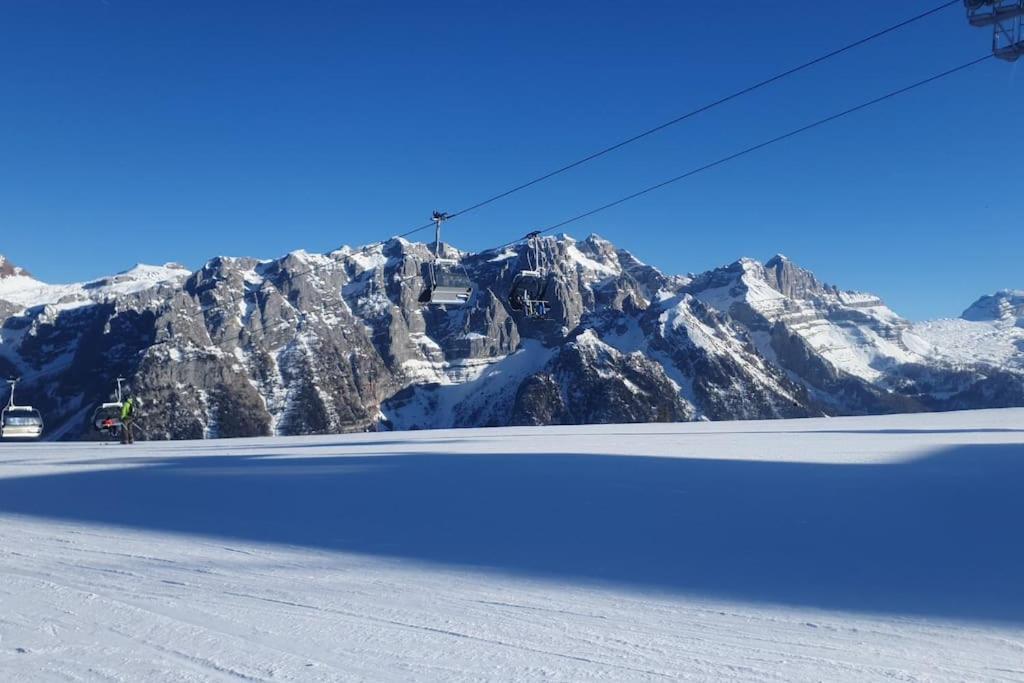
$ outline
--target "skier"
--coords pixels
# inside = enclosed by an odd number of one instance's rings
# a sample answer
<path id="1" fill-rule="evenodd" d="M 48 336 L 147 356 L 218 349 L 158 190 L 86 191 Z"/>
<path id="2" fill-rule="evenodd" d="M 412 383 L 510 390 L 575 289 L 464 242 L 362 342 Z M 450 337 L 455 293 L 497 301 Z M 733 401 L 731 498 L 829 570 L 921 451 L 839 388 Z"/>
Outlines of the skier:
<path id="1" fill-rule="evenodd" d="M 121 444 L 130 444 L 134 443 L 133 425 L 135 406 L 135 399 L 130 395 L 123 403 L 121 411 Z"/>

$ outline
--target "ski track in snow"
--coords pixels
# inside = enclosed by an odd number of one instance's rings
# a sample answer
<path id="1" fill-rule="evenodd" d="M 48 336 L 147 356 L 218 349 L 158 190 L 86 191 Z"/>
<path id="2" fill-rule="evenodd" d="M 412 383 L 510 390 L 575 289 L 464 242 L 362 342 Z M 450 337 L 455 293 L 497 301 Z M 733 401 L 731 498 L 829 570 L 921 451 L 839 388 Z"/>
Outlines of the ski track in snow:
<path id="1" fill-rule="evenodd" d="M 904 680 L 1024 681 L 1024 592 L 1020 590 L 1024 408 L 926 415 L 750 422 L 485 429 L 145 444 L 129 448 L 91 444 L 0 444 L 0 680 L 38 681 L 637 680 Z M 883 537 L 887 519 L 900 531 L 936 521 L 953 569 L 933 574 L 910 553 L 931 552 L 930 541 L 897 540 L 911 549 L 857 537 L 864 530 Z M 682 564 L 658 568 L 614 556 L 616 546 L 657 559 L 677 545 L 714 570 L 707 575 Z M 863 564 L 865 593 L 842 570 L 844 545 L 884 549 Z M 763 502 L 784 507 L 777 526 L 752 518 L 742 503 L 759 485 L 783 491 L 751 508 L 772 519 Z M 1005 547 L 962 567 L 955 560 L 977 534 L 1002 540 Z M 562 536 L 558 514 L 607 525 L 590 535 Z M 728 584 L 729 565 L 715 565 L 714 552 L 730 563 L 751 559 L 741 584 Z M 986 585 L 952 592 L 942 581 L 983 576 Z M 893 591 L 888 610 L 850 598 Z M 853 517 L 836 510 L 847 493 L 865 507 Z M 491 536 L 473 536 L 475 517 L 483 517 Z M 463 476 L 483 492 L 443 483 Z M 718 497 L 725 501 L 699 520 L 701 507 Z M 828 529 L 850 534 L 838 544 L 822 535 Z M 800 479 L 825 469 L 841 479 Z M 378 507 L 367 503 L 390 489 L 396 493 Z M 823 577 L 807 569 L 820 551 Z M 780 569 L 801 576 L 792 583 L 772 574 Z M 877 526 L 847 529 L 861 515 Z M 799 492 L 817 481 L 826 494 Z M 945 511 L 950 499 L 971 504 Z M 368 497 L 346 505 L 360 488 Z M 650 479 L 635 474 L 655 467 Z"/>

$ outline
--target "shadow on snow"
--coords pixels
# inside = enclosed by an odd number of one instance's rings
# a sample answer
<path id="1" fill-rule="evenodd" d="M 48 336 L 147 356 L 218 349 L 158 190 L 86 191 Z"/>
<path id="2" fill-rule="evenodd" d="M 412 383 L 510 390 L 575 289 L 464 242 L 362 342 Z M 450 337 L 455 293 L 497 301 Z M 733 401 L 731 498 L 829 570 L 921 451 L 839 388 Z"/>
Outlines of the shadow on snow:
<path id="1" fill-rule="evenodd" d="M 612 582 L 640 588 L 827 608 L 959 618 L 1024 622 L 1024 445 L 954 446 L 909 463 L 881 465 L 811 464 L 593 455 L 413 455 L 293 458 L 222 456 L 150 459 L 149 466 L 0 479 L 0 512 L 321 548 L 483 568 L 560 579 Z"/>

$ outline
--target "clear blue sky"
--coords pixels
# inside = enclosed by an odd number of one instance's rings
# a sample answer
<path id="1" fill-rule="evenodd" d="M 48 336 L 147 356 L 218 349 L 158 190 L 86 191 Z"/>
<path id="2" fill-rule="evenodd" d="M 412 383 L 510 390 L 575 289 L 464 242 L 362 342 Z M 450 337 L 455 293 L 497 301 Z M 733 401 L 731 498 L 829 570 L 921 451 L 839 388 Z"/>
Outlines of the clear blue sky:
<path id="1" fill-rule="evenodd" d="M 217 254 L 274 257 L 299 247 L 318 252 L 380 239 L 423 223 L 433 208 L 454 210 L 934 5 L 938 0 L 840 3 L 742 2 L 423 2 L 39 0 L 4 4 L 0 35 L 0 252 L 50 282 L 88 279 L 144 263 L 181 262 L 193 268 Z M 764 260 L 779 251 L 843 288 L 871 290 L 911 319 L 956 315 L 979 295 L 1007 287 L 1024 287 L 1024 233 L 1020 226 L 1020 139 L 1015 124 L 1024 118 L 1023 67 L 994 61 L 572 226 L 577 237 L 596 231 L 670 273 L 700 271 L 747 255 Z M 885 39 L 451 223 L 446 238 L 461 248 L 480 249 L 514 238 L 847 106 L 986 53 L 991 38 L 986 30 L 969 28 L 959 6 Z"/>

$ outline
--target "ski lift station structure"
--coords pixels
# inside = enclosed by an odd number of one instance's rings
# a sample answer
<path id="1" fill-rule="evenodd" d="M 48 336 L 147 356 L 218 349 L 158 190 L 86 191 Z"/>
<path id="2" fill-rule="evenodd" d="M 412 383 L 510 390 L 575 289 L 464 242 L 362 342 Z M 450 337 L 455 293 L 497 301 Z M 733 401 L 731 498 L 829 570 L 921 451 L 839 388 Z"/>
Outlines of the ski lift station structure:
<path id="1" fill-rule="evenodd" d="M 992 27 L 993 31 L 992 51 L 995 56 L 1008 61 L 1015 61 L 1024 54 L 1024 0 L 964 0 L 969 23 L 976 27 Z"/>
<path id="2" fill-rule="evenodd" d="M 36 439 L 42 435 L 44 425 L 41 412 L 30 406 L 18 406 L 15 402 L 15 389 L 19 379 L 8 379 L 7 381 L 10 386 L 9 400 L 0 417 L 0 436 L 4 439 Z"/>

